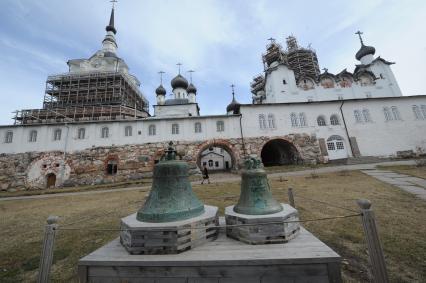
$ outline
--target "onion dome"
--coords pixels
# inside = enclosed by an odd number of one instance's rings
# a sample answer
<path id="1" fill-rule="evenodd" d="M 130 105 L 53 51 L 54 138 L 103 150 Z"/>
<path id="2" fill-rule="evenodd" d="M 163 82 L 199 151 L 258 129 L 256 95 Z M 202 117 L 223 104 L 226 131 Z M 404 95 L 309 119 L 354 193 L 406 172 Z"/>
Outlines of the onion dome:
<path id="1" fill-rule="evenodd" d="M 172 79 L 171 84 L 172 88 L 174 89 L 178 88 L 182 88 L 187 89 L 188 85 L 188 81 L 181 75 L 179 74 L 174 78 Z"/>
<path id="2" fill-rule="evenodd" d="M 187 93 L 192 93 L 196 94 L 197 90 L 195 86 L 191 83 L 190 83 L 187 89 Z"/>
<path id="3" fill-rule="evenodd" d="M 166 95 L 166 91 L 164 87 L 161 85 L 155 90 L 156 95 Z"/>
<path id="4" fill-rule="evenodd" d="M 233 90 L 232 94 L 233 98 L 231 102 L 227 107 L 226 109 L 227 113 L 232 112 L 234 114 L 240 114 L 240 108 L 241 104 L 235 100 L 235 95 Z"/>
<path id="5" fill-rule="evenodd" d="M 363 43 L 360 49 L 356 54 L 356 59 L 359 60 L 363 57 L 367 55 L 374 55 L 375 53 L 375 48 L 371 46 L 365 46 Z"/>

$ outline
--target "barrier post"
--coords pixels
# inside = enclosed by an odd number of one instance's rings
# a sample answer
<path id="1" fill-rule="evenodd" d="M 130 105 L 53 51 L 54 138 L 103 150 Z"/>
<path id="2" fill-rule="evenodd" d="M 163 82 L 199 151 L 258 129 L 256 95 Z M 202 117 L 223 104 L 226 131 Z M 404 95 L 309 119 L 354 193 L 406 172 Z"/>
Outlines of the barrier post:
<path id="1" fill-rule="evenodd" d="M 293 193 L 293 189 L 292 188 L 288 188 L 288 194 L 289 204 L 293 207 L 295 208 L 294 197 Z"/>
<path id="2" fill-rule="evenodd" d="M 37 282 L 40 283 L 45 283 L 49 282 L 49 275 L 53 259 L 53 253 L 55 237 L 58 224 L 57 225 L 58 217 L 56 216 L 49 216 L 47 219 L 47 224 L 45 227 L 45 231 L 42 251 L 40 259 L 38 279 Z"/>

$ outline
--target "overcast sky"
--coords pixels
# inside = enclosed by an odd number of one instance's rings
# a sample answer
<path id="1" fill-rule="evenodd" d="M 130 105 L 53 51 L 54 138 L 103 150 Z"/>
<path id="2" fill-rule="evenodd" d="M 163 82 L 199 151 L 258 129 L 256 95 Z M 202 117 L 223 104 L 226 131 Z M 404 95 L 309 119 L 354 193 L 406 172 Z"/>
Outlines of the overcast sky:
<path id="1" fill-rule="evenodd" d="M 346 68 L 352 72 L 357 62 L 354 56 L 361 45 L 355 33 L 358 29 L 364 32 L 364 43 L 376 47 L 376 55 L 396 63 L 392 67 L 404 95 L 426 94 L 425 72 L 426 54 L 426 1 L 381 1 L 369 0 L 345 1 L 331 0 L 327 1 L 237 0 L 210 1 L 206 0 L 142 1 L 121 0 L 116 4 L 115 23 L 117 31 L 118 55 L 126 61 L 130 68 L 130 72 L 140 78 L 142 91 L 152 104 L 156 104 L 154 91 L 159 83 L 158 71 L 165 71 L 164 81 L 167 91 L 171 92 L 170 81 L 177 73 L 176 63 L 181 62 L 183 71 L 194 69 L 193 81 L 198 90 L 197 98 L 202 114 L 222 114 L 231 99 L 230 85 L 235 83 L 237 100 L 248 104 L 251 100 L 249 84 L 253 76 L 263 71 L 261 57 L 269 37 L 275 37 L 281 44 L 289 34 L 295 35 L 302 46 L 310 44 L 317 52 L 321 69 L 327 67 L 331 73 L 337 73 Z M 105 0 L 75 0 L 71 1 L 43 0 L 1 0 L 0 16 L 0 124 L 11 124 L 12 111 L 19 109 L 38 108 L 42 106 L 46 78 L 49 74 L 62 73 L 68 70 L 66 63 L 68 59 L 87 58 L 100 49 L 112 4 Z"/>

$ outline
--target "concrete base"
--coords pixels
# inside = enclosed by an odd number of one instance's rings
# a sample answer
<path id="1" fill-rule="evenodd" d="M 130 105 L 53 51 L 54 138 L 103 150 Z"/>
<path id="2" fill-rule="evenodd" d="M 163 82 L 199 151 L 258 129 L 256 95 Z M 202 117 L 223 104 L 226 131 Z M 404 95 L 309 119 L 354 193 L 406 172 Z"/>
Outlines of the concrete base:
<path id="1" fill-rule="evenodd" d="M 127 229 L 120 233 L 120 242 L 130 254 L 174 254 L 186 251 L 197 246 L 216 239 L 218 234 L 218 229 L 214 227 L 218 225 L 218 207 L 210 206 L 204 205 L 205 212 L 201 215 L 187 220 L 159 223 L 143 222 L 136 220 L 136 213 L 126 217 L 121 220 L 121 229 Z"/>
<path id="2" fill-rule="evenodd" d="M 225 210 L 226 225 L 250 224 L 254 224 L 252 225 L 232 227 L 233 226 L 226 226 L 226 232 L 228 237 L 250 244 L 265 244 L 284 243 L 296 237 L 300 229 L 299 223 L 281 223 L 285 221 L 295 221 L 299 220 L 298 211 L 294 208 L 287 204 L 281 204 L 283 208 L 281 212 L 263 215 L 249 215 L 237 213 L 233 211 L 234 206 L 228 206 Z M 255 225 L 258 223 L 267 223 L 270 222 L 277 222 L 276 224 L 260 225 Z"/>
<path id="3" fill-rule="evenodd" d="M 80 282 L 106 283 L 115 282 L 156 282 L 160 283 L 171 282 L 187 282 L 196 283 L 215 282 L 219 283 L 240 282 L 246 283 L 297 282 L 341 282 L 340 265 L 341 257 L 306 230 L 301 227 L 299 236 L 286 244 L 266 245 L 247 245 L 243 243 L 229 238 L 221 231 L 217 240 L 195 248 L 180 254 L 158 255 L 129 255 L 117 239 L 111 242 L 81 259 L 78 264 L 78 270 Z"/>

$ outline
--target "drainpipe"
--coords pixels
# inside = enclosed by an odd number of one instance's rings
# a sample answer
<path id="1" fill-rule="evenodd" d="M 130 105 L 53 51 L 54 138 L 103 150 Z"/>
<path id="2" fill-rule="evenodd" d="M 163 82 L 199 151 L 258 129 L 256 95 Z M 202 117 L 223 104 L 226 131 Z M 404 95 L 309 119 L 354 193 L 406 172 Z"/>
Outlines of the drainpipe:
<path id="1" fill-rule="evenodd" d="M 240 126 L 240 131 L 242 142 L 242 147 L 244 156 L 246 156 L 247 155 L 245 145 L 243 133 L 242 126 L 242 115 L 240 112 L 239 116 L 240 114 L 240 120 L 239 118 Z"/>
<path id="2" fill-rule="evenodd" d="M 66 155 L 67 146 L 68 142 L 69 131 L 69 127 L 67 123 L 65 121 L 64 125 L 67 129 L 65 140 L 64 148 L 63 161 L 61 173 L 61 181 L 63 182 L 65 171 Z"/>
<path id="3" fill-rule="evenodd" d="M 344 104 L 345 101 L 343 99 L 342 102 L 340 106 L 340 111 L 344 125 L 345 130 L 347 138 L 348 138 L 349 145 L 351 150 L 352 156 L 355 157 L 353 149 L 353 147 L 349 134 L 345 119 L 342 108 Z"/>

